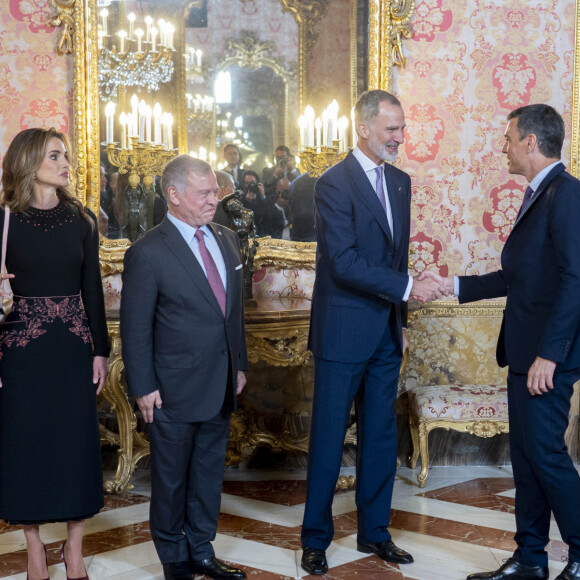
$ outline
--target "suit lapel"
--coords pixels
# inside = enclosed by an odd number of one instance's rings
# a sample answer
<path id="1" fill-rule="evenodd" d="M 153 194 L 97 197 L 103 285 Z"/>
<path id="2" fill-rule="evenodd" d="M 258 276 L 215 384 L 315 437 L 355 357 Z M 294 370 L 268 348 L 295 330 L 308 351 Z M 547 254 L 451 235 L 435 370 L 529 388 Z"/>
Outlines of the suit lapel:
<path id="1" fill-rule="evenodd" d="M 168 218 L 165 218 L 159 227 L 166 243 L 170 250 L 176 258 L 182 265 L 201 294 L 214 309 L 222 316 L 221 310 L 204 272 L 197 259 L 179 231 L 171 222 Z"/>
<path id="2" fill-rule="evenodd" d="M 520 223 L 524 216 L 527 215 L 530 210 L 538 200 L 544 193 L 548 186 L 555 176 L 565 170 L 565 166 L 561 163 L 560 163 L 554 167 L 542 181 L 535 192 L 532 200 L 529 204 L 525 211 L 519 214 L 513 226 L 512 231 L 514 230 L 516 226 Z"/>
<path id="3" fill-rule="evenodd" d="M 351 188 L 365 205 L 378 222 L 390 243 L 394 245 L 386 214 L 365 172 L 358 161 L 350 151 L 344 161 L 347 166 L 347 173 L 350 177 L 351 181 Z"/>

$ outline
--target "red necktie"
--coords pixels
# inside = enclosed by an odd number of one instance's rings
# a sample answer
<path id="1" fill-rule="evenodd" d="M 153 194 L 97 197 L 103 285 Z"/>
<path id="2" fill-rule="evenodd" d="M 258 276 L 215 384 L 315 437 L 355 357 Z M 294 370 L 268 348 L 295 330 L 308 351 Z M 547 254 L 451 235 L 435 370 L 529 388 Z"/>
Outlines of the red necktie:
<path id="1" fill-rule="evenodd" d="M 205 244 L 204 237 L 204 233 L 200 228 L 195 232 L 195 236 L 198 241 L 200 253 L 205 267 L 208 281 L 224 316 L 226 311 L 226 292 L 220 275 L 214 260 L 213 259 Z"/>

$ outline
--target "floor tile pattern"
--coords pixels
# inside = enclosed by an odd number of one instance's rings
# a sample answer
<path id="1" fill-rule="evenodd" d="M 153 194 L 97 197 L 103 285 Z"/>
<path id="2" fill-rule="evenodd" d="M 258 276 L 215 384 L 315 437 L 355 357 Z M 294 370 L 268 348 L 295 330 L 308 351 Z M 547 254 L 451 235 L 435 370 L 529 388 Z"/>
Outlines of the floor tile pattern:
<path id="1" fill-rule="evenodd" d="M 416 472 L 405 468 L 399 469 L 394 491 L 390 528 L 394 541 L 414 555 L 416 561 L 410 565 L 390 564 L 356 550 L 356 519 L 355 490 L 336 493 L 333 507 L 335 538 L 327 552 L 330 568 L 328 574 L 318 578 L 329 580 L 461 580 L 471 572 L 497 569 L 514 549 L 513 533 L 515 528 L 513 479 L 509 468 L 477 467 L 437 467 L 431 468 L 426 489 L 420 489 L 416 482 Z M 218 557 L 243 568 L 251 580 L 278 580 L 313 579 L 300 568 L 300 529 L 305 498 L 305 472 L 243 472 L 227 471 L 222 497 L 222 507 L 215 546 Z M 104 510 L 86 523 L 85 546 L 85 561 L 91 580 L 163 580 L 163 573 L 152 543 L 148 525 L 149 487 L 147 474 L 140 473 L 134 490 L 122 496 L 107 496 Z M 26 557 L 24 538 L 20 529 L 0 523 L 0 579 L 26 580 Z M 48 549 L 51 580 L 66 580 L 64 567 L 59 558 L 59 549 L 67 531 L 63 523 L 42 526 L 42 536 Z M 552 579 L 564 568 L 567 549 L 553 523 L 548 549 Z"/>

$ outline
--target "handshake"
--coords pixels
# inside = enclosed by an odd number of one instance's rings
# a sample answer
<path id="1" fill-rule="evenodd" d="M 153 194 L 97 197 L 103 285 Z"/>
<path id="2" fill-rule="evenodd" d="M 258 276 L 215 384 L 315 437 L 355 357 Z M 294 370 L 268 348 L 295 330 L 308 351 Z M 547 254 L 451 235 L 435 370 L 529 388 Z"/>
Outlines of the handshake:
<path id="1" fill-rule="evenodd" d="M 453 295 L 454 291 L 454 281 L 453 277 L 443 277 L 430 270 L 425 270 L 418 276 L 413 278 L 413 283 L 410 295 L 410 298 L 422 302 L 429 302 L 433 300 L 441 298 L 445 296 Z"/>

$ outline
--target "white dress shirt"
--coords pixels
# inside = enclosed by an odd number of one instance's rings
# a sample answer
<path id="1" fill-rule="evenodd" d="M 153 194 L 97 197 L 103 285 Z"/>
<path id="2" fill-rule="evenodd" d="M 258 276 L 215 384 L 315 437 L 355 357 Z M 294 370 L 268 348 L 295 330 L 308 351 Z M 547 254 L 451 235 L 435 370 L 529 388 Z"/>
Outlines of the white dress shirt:
<path id="1" fill-rule="evenodd" d="M 166 213 L 168 218 L 177 228 L 194 255 L 207 277 L 207 274 L 199 248 L 199 243 L 195 235 L 197 229 L 201 229 L 204 233 L 204 238 L 205 244 L 215 263 L 224 286 L 227 292 L 227 276 L 225 263 L 218 243 L 209 227 L 205 225 L 200 228 L 194 227 L 178 219 L 170 213 Z"/>

